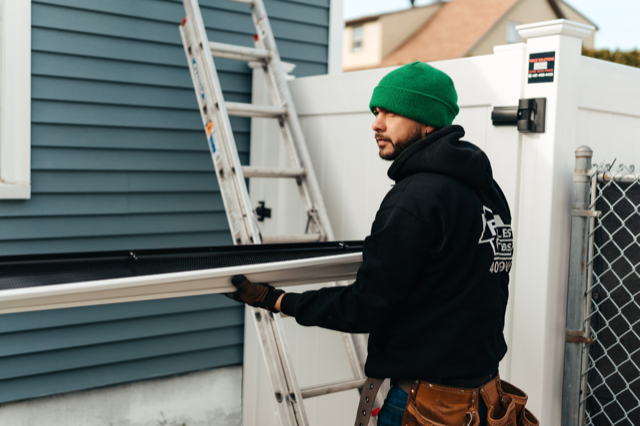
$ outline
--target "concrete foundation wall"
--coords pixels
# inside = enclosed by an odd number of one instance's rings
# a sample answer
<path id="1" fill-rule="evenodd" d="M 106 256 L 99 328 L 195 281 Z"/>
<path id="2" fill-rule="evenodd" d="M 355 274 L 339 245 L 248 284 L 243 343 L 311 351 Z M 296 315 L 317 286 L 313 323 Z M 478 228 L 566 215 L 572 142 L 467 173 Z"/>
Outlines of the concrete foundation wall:
<path id="1" fill-rule="evenodd" d="M 171 378 L 145 381 L 82 392 L 75 392 L 22 402 L 0 405 L 0 425 L 25 426 L 202 426 L 240 426 L 242 414 L 241 409 L 241 399 L 242 367 L 228 367 L 198 372 Z"/>

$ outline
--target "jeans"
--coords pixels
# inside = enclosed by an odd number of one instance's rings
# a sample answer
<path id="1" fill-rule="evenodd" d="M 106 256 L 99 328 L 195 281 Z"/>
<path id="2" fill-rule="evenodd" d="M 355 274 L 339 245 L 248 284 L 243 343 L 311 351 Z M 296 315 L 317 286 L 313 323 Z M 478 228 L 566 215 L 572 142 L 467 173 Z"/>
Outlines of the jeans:
<path id="1" fill-rule="evenodd" d="M 400 426 L 408 398 L 408 394 L 398 386 L 392 386 L 386 398 L 383 406 L 378 414 L 378 426 Z M 479 398 L 479 405 L 478 412 L 480 419 L 480 426 L 486 426 L 487 408 L 482 398 Z"/>

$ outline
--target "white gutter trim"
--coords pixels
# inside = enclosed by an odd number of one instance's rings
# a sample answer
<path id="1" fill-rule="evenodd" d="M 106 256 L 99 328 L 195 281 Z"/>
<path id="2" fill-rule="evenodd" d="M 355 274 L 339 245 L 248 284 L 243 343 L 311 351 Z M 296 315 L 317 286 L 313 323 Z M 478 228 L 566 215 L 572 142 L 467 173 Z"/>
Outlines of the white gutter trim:
<path id="1" fill-rule="evenodd" d="M 134 277 L 32 287 L 0 291 L 0 314 L 126 302 L 218 293 L 224 293 L 236 291 L 229 281 L 233 275 L 243 274 L 253 282 L 267 282 L 277 287 L 349 280 L 355 280 L 356 273 L 362 262 L 362 253 L 351 254 L 260 264 Z"/>

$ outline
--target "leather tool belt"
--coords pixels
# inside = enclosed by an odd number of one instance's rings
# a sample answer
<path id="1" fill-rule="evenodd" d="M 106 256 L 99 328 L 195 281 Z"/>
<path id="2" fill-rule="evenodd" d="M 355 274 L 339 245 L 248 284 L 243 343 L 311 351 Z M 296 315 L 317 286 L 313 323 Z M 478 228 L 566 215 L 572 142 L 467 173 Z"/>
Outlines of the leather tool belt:
<path id="1" fill-rule="evenodd" d="M 480 397 L 487 407 L 487 426 L 539 426 L 539 422 L 533 414 L 525 408 L 528 397 L 523 391 L 507 382 L 500 380 L 499 375 L 493 379 L 477 388 L 464 388 L 435 384 L 422 380 L 414 381 L 408 393 L 409 395 L 402 422 L 402 426 L 478 426 L 480 422 L 478 411 Z M 367 426 L 373 406 L 375 396 L 384 379 L 369 378 L 364 385 L 356 419 L 355 426 Z"/>

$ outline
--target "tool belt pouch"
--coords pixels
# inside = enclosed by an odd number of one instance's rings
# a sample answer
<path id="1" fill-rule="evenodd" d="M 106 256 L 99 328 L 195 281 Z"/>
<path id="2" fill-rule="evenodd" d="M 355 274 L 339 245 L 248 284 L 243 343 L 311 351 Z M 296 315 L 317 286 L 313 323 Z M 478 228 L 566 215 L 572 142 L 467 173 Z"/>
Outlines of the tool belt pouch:
<path id="1" fill-rule="evenodd" d="M 536 417 L 525 407 L 528 397 L 525 392 L 508 382 L 501 380 L 497 377 L 496 379 L 498 394 L 500 398 L 499 403 L 490 405 L 486 402 L 488 409 L 487 425 L 494 426 L 503 425 L 526 426 L 539 426 L 540 424 Z M 487 386 L 488 384 L 483 386 L 480 390 Z"/>
<path id="2" fill-rule="evenodd" d="M 477 426 L 481 423 L 478 412 L 479 398 L 483 399 L 488 411 L 487 420 L 487 426 L 539 426 L 539 421 L 525 407 L 528 397 L 524 392 L 507 382 L 501 381 L 498 376 L 478 389 L 467 389 L 434 384 L 424 381 L 415 381 L 410 391 L 401 426 L 447 426 L 454 425 Z"/>

